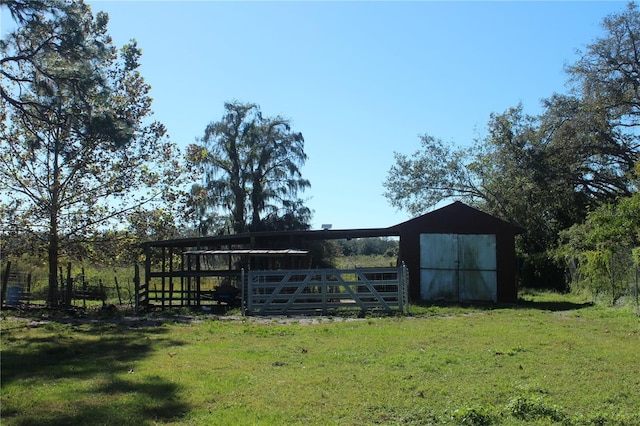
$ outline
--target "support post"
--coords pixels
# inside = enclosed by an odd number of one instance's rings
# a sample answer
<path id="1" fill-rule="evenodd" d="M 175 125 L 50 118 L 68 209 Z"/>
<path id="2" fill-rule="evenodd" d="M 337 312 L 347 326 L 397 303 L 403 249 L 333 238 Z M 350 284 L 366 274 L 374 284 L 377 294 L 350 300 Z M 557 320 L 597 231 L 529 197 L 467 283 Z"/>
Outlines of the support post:
<path id="1" fill-rule="evenodd" d="M 200 307 L 201 303 L 201 279 L 200 275 L 201 267 L 201 257 L 200 255 L 196 255 L 196 270 L 198 273 L 196 277 L 196 296 L 195 305 L 199 307 Z"/>
<path id="2" fill-rule="evenodd" d="M 145 256 L 145 270 L 144 280 L 145 278 L 144 287 L 145 297 L 143 301 L 145 308 L 149 305 L 150 292 L 151 272 L 151 248 L 148 244 L 144 246 Z M 137 268 L 138 286 L 137 297 L 140 297 L 140 289 L 141 281 L 140 272 Z M 135 267 L 138 267 L 137 263 Z"/>
<path id="3" fill-rule="evenodd" d="M 163 310 L 165 306 L 165 291 L 166 277 L 165 279 L 166 273 L 166 247 L 162 247 L 161 256 L 161 270 L 162 274 L 161 281 L 161 306 Z"/>
<path id="4" fill-rule="evenodd" d="M 169 247 L 169 285 L 168 304 L 170 308 L 173 304 L 173 293 L 174 289 L 173 276 L 173 260 L 174 256 L 173 247 Z"/>

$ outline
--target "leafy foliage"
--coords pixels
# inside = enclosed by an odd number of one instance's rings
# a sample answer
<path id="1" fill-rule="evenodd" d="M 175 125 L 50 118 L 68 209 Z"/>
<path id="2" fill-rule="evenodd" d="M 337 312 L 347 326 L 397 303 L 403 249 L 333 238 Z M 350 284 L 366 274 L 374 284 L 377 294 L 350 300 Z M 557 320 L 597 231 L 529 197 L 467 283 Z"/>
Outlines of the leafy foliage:
<path id="1" fill-rule="evenodd" d="M 52 2 L 11 2 L 7 4 L 19 26 L 0 45 L 3 77 L 1 87 L 0 167 L 2 219 L 11 232 L 21 236 L 28 232 L 41 243 L 48 253 L 50 272 L 50 303 L 56 303 L 56 275 L 58 258 L 61 253 L 106 225 L 118 225 L 126 214 L 152 202 L 174 201 L 177 178 L 181 171 L 175 146 L 165 137 L 166 130 L 161 123 L 148 121 L 151 114 L 150 88 L 138 71 L 141 51 L 133 40 L 118 51 L 107 32 L 108 16 L 101 12 L 94 15 L 84 2 Z"/>
<path id="2" fill-rule="evenodd" d="M 634 4 L 630 4 L 622 13 L 605 18 L 603 24 L 607 34 L 590 45 L 580 59 L 567 69 L 572 88 L 571 93 L 566 95 L 555 94 L 543 101 L 544 112 L 537 116 L 526 115 L 521 104 L 490 117 L 487 134 L 468 148 L 449 146 L 433 136 L 421 136 L 421 146 L 412 156 L 395 153 L 396 163 L 390 170 L 384 183 L 386 196 L 392 205 L 419 215 L 446 200 L 457 199 L 470 203 L 489 213 L 523 227 L 526 231 L 518 241 L 518 249 L 523 261 L 520 274 L 524 285 L 563 288 L 562 266 L 553 255 L 560 232 L 584 221 L 589 211 L 632 194 L 634 185 L 630 177 L 636 162 L 640 157 L 640 141 L 637 134 L 640 101 L 638 88 L 640 84 L 640 14 Z"/>
<path id="3" fill-rule="evenodd" d="M 346 240 L 338 240 L 337 243 L 340 247 L 341 254 L 345 256 L 356 256 L 361 255 L 363 256 L 378 255 L 397 256 L 398 252 L 398 241 L 388 238 L 381 237 L 377 238 L 365 238 Z"/>
<path id="4" fill-rule="evenodd" d="M 634 269 L 640 265 L 636 254 L 640 252 L 640 193 L 636 193 L 631 196 L 623 198 L 614 204 L 606 204 L 589 213 L 584 223 L 574 225 L 560 234 L 560 244 L 556 255 L 567 263 L 571 278 L 571 284 L 578 289 L 585 289 L 596 295 L 605 293 L 613 304 L 626 292 L 628 284 L 633 281 Z"/>
<path id="5" fill-rule="evenodd" d="M 204 172 L 204 185 L 195 184 L 192 190 L 193 203 L 200 218 L 199 228 L 205 234 L 211 225 L 220 224 L 219 209 L 228 214 L 228 226 L 236 233 L 252 231 L 308 229 L 311 212 L 297 196 L 311 185 L 301 177 L 300 167 L 306 162 L 303 134 L 291 130 L 290 121 L 281 117 L 263 117 L 258 105 L 232 102 L 225 104 L 225 115 L 220 121 L 210 123 L 206 128 L 201 145 L 190 145 L 188 156 L 193 165 L 201 167 Z"/>

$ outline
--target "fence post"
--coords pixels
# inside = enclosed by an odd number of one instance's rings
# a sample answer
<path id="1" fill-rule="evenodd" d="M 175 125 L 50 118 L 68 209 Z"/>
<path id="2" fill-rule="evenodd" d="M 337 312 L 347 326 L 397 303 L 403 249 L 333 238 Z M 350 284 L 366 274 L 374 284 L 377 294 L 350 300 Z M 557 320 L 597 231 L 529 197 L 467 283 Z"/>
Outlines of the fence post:
<path id="1" fill-rule="evenodd" d="M 137 316 L 139 312 L 140 296 L 140 278 L 139 267 L 137 263 L 134 266 L 134 277 L 135 299 L 135 304 L 134 311 Z"/>
<path id="2" fill-rule="evenodd" d="M 4 304 L 6 292 L 7 290 L 8 281 L 11 268 L 11 261 L 7 261 L 6 269 L 4 274 L 2 278 L 2 286 L 0 298 L 0 306 Z"/>
<path id="3" fill-rule="evenodd" d="M 72 288 L 71 267 L 71 263 L 68 263 L 67 268 L 66 291 L 65 289 L 64 296 L 64 302 L 65 306 L 70 307 L 72 302 Z"/>
<path id="4" fill-rule="evenodd" d="M 245 271 L 244 267 L 242 268 L 241 269 L 241 315 L 244 316 L 246 315 L 245 311 L 246 307 L 245 302 Z"/>
<path id="5" fill-rule="evenodd" d="M 635 300 L 637 309 L 639 306 L 639 291 L 638 284 L 639 278 L 638 269 L 638 265 L 635 265 Z"/>
<path id="6" fill-rule="evenodd" d="M 59 265 L 59 289 L 57 284 L 56 286 L 56 291 L 54 303 L 57 307 L 61 304 L 60 297 L 64 295 L 65 287 L 65 281 L 63 271 L 63 267 Z"/>
<path id="7" fill-rule="evenodd" d="M 26 293 L 27 301 L 27 305 L 31 304 L 32 297 L 31 296 L 31 290 L 32 278 L 32 274 L 30 273 L 28 273 L 27 278 L 27 288 Z"/>
<path id="8" fill-rule="evenodd" d="M 402 278 L 401 282 L 403 297 L 402 302 L 403 306 L 402 309 L 404 313 L 409 314 L 409 276 L 408 269 L 405 263 L 402 261 L 400 268 L 401 268 Z"/>
<path id="9" fill-rule="evenodd" d="M 99 282 L 99 286 L 100 296 L 102 299 L 102 306 L 104 307 L 106 304 L 106 300 L 107 294 L 106 296 L 106 291 L 103 285 L 102 279 L 100 277 Z"/>
<path id="10" fill-rule="evenodd" d="M 122 303 L 121 294 L 118 282 L 117 276 L 114 276 L 115 285 L 117 293 L 118 299 L 120 306 Z"/>

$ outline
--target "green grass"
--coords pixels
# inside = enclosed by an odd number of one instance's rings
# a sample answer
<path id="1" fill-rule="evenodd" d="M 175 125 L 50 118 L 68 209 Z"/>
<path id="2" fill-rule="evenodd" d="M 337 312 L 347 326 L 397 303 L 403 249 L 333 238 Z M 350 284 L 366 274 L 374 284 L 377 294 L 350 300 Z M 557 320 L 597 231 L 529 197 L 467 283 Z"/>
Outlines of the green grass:
<path id="1" fill-rule="evenodd" d="M 426 424 L 511 424 L 640 425 L 640 375 L 638 371 L 640 344 L 640 321 L 631 309 L 592 305 L 575 298 L 544 293 L 523 295 L 519 308 L 412 306 L 413 316 L 357 319 L 333 318 L 228 320 L 224 317 L 184 317 L 182 313 L 160 317 L 151 316 L 135 321 L 50 318 L 15 318 L 2 314 L 2 425 L 87 424 L 183 424 L 187 425 L 232 424 L 338 424 L 342 425 L 387 424 L 421 425 Z"/>

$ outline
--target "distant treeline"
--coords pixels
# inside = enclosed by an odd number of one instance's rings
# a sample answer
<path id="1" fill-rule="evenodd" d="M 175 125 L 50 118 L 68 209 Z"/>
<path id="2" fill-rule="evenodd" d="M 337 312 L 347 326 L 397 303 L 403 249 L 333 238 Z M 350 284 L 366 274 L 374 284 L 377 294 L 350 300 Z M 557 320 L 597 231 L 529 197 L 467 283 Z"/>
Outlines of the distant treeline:
<path id="1" fill-rule="evenodd" d="M 338 240 L 337 242 L 340 248 L 341 254 L 345 256 L 356 256 L 361 255 L 365 256 L 372 255 L 385 255 L 390 257 L 397 256 L 398 252 L 399 243 L 397 239 L 393 239 L 381 237 L 375 238 L 367 238 L 344 240 Z"/>

